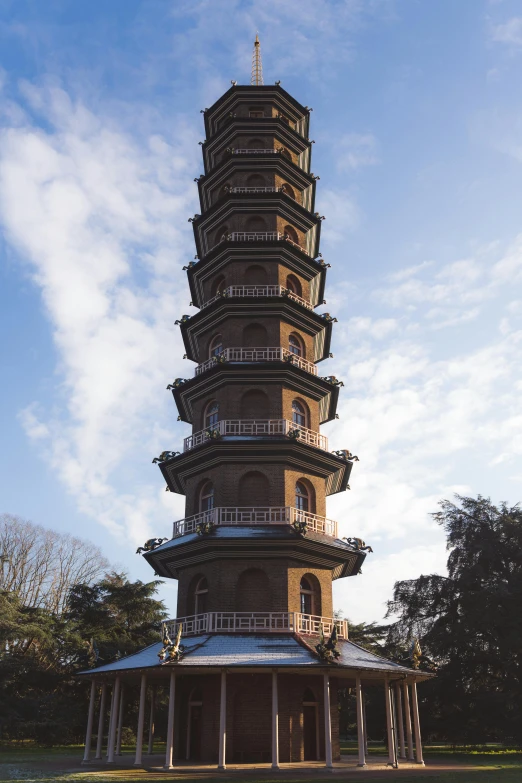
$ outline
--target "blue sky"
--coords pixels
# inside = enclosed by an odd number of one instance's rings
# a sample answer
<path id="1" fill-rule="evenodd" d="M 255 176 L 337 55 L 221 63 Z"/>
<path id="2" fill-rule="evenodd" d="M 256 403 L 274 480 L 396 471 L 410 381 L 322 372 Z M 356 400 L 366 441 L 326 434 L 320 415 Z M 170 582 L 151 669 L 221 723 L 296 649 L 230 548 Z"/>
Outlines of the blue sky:
<path id="1" fill-rule="evenodd" d="M 342 534 L 363 536 L 374 548 L 359 578 L 336 583 L 335 602 L 353 620 L 381 620 L 394 580 L 445 569 L 444 538 L 428 514 L 455 491 L 517 502 L 520 498 L 522 435 L 520 340 L 522 336 L 522 97 L 522 6 L 511 0 L 251 0 L 112 0 L 101 2 L 0 0 L 0 220 L 2 225 L 0 287 L 2 392 L 1 509 L 93 540 L 135 579 L 153 576 L 134 550 L 149 535 L 168 535 L 172 519 L 183 517 L 183 498 L 166 493 L 152 457 L 165 449 L 176 449 L 186 432 L 164 387 L 173 378 L 192 374 L 174 320 L 190 308 L 183 266 L 195 254 L 188 217 L 198 210 L 194 179 L 202 170 L 198 141 L 204 139 L 200 109 L 210 105 L 234 80 L 248 84 L 253 36 L 259 29 L 266 84 L 277 80 L 302 103 L 312 106 L 313 171 L 320 176 L 317 205 L 324 216 L 322 253 L 330 264 L 326 309 L 337 317 L 332 360 L 322 368 L 344 380 L 340 421 L 324 428 L 333 448 L 348 448 L 360 456 L 351 480 L 352 491 L 329 499 L 328 515 L 341 523 Z M 162 590 L 174 612 L 175 585 Z"/>

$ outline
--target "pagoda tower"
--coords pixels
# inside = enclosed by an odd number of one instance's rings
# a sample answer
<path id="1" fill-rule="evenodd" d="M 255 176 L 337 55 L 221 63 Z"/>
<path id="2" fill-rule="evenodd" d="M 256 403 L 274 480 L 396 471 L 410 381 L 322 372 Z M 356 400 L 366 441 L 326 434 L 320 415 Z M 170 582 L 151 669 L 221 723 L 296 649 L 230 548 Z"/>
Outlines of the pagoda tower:
<path id="1" fill-rule="evenodd" d="M 310 112 L 279 85 L 263 85 L 258 42 L 256 38 L 251 86 L 233 86 L 204 113 L 206 138 L 202 146 L 204 174 L 197 179 L 201 209 L 192 219 L 197 257 L 185 267 L 196 314 L 179 318 L 187 358 L 196 364 L 193 376 L 169 383 L 181 420 L 192 425 L 192 433 L 177 451 L 163 452 L 157 459 L 168 490 L 186 496 L 185 513 L 166 542 L 148 542 L 144 556 L 159 576 L 178 580 L 177 617 L 165 624 L 163 644 L 89 672 L 94 685 L 114 682 L 108 744 L 113 761 L 118 709 L 117 682 L 140 677 L 140 712 L 136 761 L 140 765 L 147 686 L 165 684 L 169 689 L 166 767 L 184 759 L 218 763 L 267 762 L 274 768 L 285 762 L 324 760 L 328 768 L 340 757 L 337 688 L 356 688 L 359 725 L 359 763 L 365 764 L 362 690 L 365 684 L 384 683 L 391 762 L 407 750 L 413 758 L 412 730 L 406 707 L 411 684 L 418 761 L 422 762 L 415 687 L 422 673 L 379 658 L 349 642 L 347 621 L 333 619 L 332 580 L 358 575 L 368 547 L 358 538 L 346 538 L 326 513 L 326 497 L 347 489 L 354 458 L 348 450 L 332 452 L 319 426 L 335 419 L 340 381 L 319 374 L 319 364 L 329 356 L 333 317 L 316 311 L 323 301 L 327 265 L 318 250 L 322 217 L 315 210 L 316 177 L 311 171 Z M 398 700 L 405 700 L 405 725 L 401 711 L 402 747 L 396 738 Z"/>

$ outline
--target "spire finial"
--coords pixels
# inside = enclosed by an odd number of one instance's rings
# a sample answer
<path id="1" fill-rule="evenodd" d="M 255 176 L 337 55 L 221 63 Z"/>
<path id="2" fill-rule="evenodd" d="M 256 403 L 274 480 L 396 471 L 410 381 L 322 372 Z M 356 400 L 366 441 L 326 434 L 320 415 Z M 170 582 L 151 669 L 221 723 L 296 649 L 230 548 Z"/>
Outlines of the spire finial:
<path id="1" fill-rule="evenodd" d="M 264 85 L 263 77 L 263 73 L 259 38 L 257 32 L 255 40 L 252 61 L 251 85 Z"/>

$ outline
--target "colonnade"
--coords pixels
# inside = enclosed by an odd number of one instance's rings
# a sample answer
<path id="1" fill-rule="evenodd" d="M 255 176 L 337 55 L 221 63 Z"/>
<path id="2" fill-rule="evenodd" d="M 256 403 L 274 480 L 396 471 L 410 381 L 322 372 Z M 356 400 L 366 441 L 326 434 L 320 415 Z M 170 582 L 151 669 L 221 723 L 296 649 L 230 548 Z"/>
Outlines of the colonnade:
<path id="1" fill-rule="evenodd" d="M 398 766 L 399 759 L 413 761 L 424 766 L 421 738 L 417 690 L 417 684 L 413 680 L 410 685 L 407 680 L 395 681 L 393 684 L 386 678 L 384 685 L 388 754 L 388 764 L 394 767 Z M 368 743 L 367 736 L 364 697 L 360 676 L 356 676 L 356 701 L 358 740 L 358 766 L 362 767 L 366 766 L 367 747 Z M 410 706 L 410 687 L 411 689 L 411 709 Z M 413 717 L 413 733 L 412 730 L 412 715 Z"/>
<path id="2" fill-rule="evenodd" d="M 391 682 L 385 678 L 384 686 L 388 748 L 388 763 L 394 767 L 398 767 L 398 759 L 406 759 L 424 765 L 423 761 L 416 681 L 409 684 L 407 680 Z M 120 675 L 116 675 L 111 694 L 107 747 L 107 763 L 114 763 L 115 756 L 121 754 L 124 701 L 124 687 Z M 367 747 L 366 711 L 361 676 L 357 675 L 355 679 L 358 750 L 358 766 L 366 767 Z M 173 769 L 174 731 L 177 669 L 170 668 L 166 752 L 164 769 Z M 226 771 L 227 669 L 222 669 L 220 676 L 220 704 L 218 770 Z M 323 687 L 325 764 L 327 769 L 333 769 L 330 686 L 330 672 L 323 672 Z M 272 769 L 279 769 L 279 718 L 278 673 L 275 668 L 272 672 Z M 134 766 L 142 766 L 143 740 L 147 694 L 147 675 L 142 673 L 140 681 L 140 692 L 136 748 Z M 91 684 L 89 708 L 85 743 L 84 764 L 90 761 L 96 699 L 98 684 L 94 679 Z M 107 698 L 107 682 L 101 682 L 101 688 L 96 751 L 95 760 L 101 760 Z M 156 686 L 154 683 L 150 700 L 148 743 L 148 755 L 153 751 Z"/>

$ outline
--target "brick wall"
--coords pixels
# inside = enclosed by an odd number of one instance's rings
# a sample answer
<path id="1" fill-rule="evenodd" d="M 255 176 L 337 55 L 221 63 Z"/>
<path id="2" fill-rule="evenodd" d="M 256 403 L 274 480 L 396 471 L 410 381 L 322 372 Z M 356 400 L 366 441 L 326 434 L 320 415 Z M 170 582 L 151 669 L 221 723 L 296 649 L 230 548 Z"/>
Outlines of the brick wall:
<path id="1" fill-rule="evenodd" d="M 226 763 L 271 762 L 271 670 L 262 673 L 246 674 L 231 672 L 227 673 L 227 724 Z M 303 700 L 306 689 L 312 691 L 316 701 L 319 756 L 324 759 L 323 673 L 295 675 L 279 671 L 278 677 L 279 739 L 279 753 L 281 763 L 304 761 L 303 710 Z M 186 760 L 189 719 L 189 700 L 195 689 L 202 695 L 201 741 L 201 762 L 217 763 L 218 755 L 220 700 L 220 674 L 185 675 L 177 677 L 176 694 L 174 754 L 176 761 Z M 340 757 L 337 691 L 337 681 L 331 676 L 330 688 L 333 758 L 337 761 Z"/>

